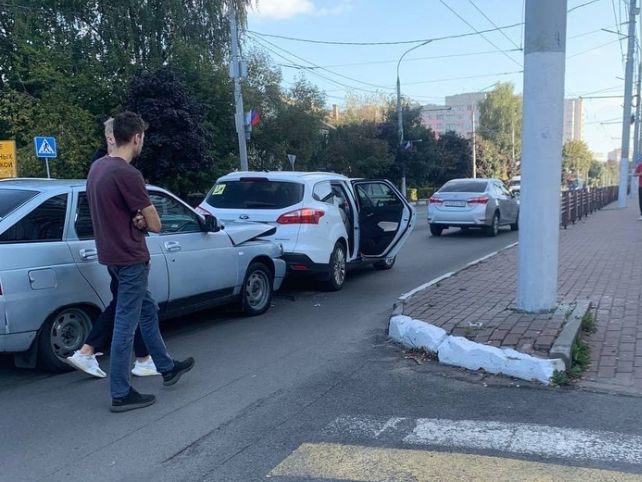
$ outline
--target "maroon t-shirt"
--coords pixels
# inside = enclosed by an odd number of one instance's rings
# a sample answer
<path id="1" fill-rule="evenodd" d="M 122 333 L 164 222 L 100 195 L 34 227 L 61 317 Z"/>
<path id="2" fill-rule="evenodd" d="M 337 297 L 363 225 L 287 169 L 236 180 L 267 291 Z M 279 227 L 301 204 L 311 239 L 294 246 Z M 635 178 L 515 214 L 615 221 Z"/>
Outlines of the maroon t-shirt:
<path id="1" fill-rule="evenodd" d="M 105 265 L 124 266 L 147 262 L 150 258 L 145 239 L 145 234 L 134 226 L 132 220 L 136 213 L 152 204 L 149 198 L 141 172 L 121 158 L 105 156 L 92 164 L 87 180 L 87 193 L 99 262 Z"/>

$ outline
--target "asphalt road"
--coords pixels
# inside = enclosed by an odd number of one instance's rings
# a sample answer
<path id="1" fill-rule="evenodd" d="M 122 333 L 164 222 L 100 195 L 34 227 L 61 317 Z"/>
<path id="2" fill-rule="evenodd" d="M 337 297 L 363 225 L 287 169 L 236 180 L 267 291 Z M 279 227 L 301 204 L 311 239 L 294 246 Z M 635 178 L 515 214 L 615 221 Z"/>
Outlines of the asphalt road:
<path id="1" fill-rule="evenodd" d="M 439 238 L 429 238 L 424 209 L 419 210 L 419 224 L 390 272 L 380 272 L 367 267 L 351 273 L 344 289 L 337 293 L 316 292 L 312 283 L 291 281 L 275 299 L 273 308 L 263 317 L 244 319 L 232 310 L 209 311 L 163 325 L 169 350 L 176 357 L 195 356 L 198 365 L 174 387 L 162 389 L 159 377 L 133 380 L 137 390 L 158 394 L 155 406 L 121 415 L 109 413 L 108 381 L 89 378 L 80 373 L 56 375 L 10 367 L 5 358 L 0 365 L 0 480 L 14 481 L 51 480 L 211 480 L 240 481 L 261 480 L 304 442 L 325 441 L 399 447 L 399 439 L 373 440 L 349 431 L 328 436 L 323 427 L 343 416 L 466 419 L 529 423 L 639 434 L 642 408 L 636 399 L 518 384 L 502 378 L 484 378 L 430 362 L 419 364 L 404 357 L 400 349 L 386 340 L 385 330 L 392 303 L 400 295 L 425 282 L 516 241 L 516 234 L 503 230 L 497 238 L 488 238 L 477 232 L 448 232 Z M 616 461 L 588 461 L 581 465 L 637 472 L 637 467 Z M 271 480 L 298 480 L 302 478 L 274 475 Z M 481 454 L 494 452 L 479 448 Z"/>

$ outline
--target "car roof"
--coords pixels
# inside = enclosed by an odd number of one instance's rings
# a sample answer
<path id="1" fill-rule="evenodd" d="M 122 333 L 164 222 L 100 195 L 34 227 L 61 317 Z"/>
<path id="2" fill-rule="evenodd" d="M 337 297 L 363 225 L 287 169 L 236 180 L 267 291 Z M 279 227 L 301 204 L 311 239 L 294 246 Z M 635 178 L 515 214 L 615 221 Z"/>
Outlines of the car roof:
<path id="1" fill-rule="evenodd" d="M 33 189 L 41 191 L 45 191 L 51 189 L 57 189 L 67 187 L 71 187 L 84 186 L 87 180 L 67 179 L 28 178 L 10 178 L 0 180 L 0 188 L 8 188 Z"/>
<path id="2" fill-rule="evenodd" d="M 233 180 L 248 177 L 266 178 L 270 180 L 277 180 L 288 181 L 297 180 L 301 182 L 312 182 L 326 180 L 343 180 L 348 181 L 349 179 L 342 175 L 330 172 L 310 172 L 288 171 L 242 171 L 240 172 L 233 172 L 219 178 L 218 181 Z"/>
<path id="3" fill-rule="evenodd" d="M 475 181 L 488 182 L 501 182 L 500 180 L 492 178 L 458 178 L 456 179 L 452 179 L 448 181 L 447 182 L 447 183 L 456 182 Z"/>

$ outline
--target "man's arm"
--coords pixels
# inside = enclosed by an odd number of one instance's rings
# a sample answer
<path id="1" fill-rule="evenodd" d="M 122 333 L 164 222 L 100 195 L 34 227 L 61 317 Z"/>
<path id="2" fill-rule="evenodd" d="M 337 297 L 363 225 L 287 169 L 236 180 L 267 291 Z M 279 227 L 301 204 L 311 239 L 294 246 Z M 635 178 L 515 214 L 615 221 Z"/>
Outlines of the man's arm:
<path id="1" fill-rule="evenodd" d="M 156 233 L 160 233 L 162 226 L 161 221 L 158 214 L 156 209 L 153 204 L 142 209 L 141 213 L 144 218 L 147 230 Z"/>

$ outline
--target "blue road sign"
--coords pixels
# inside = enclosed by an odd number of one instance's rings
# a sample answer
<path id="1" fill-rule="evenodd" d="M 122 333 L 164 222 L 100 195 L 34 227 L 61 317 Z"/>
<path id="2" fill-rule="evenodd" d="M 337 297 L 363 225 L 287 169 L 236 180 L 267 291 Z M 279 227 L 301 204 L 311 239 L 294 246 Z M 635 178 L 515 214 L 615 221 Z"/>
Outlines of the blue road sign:
<path id="1" fill-rule="evenodd" d="M 55 137 L 34 137 L 35 152 L 37 157 L 46 158 L 57 158 L 57 148 L 56 141 Z"/>

